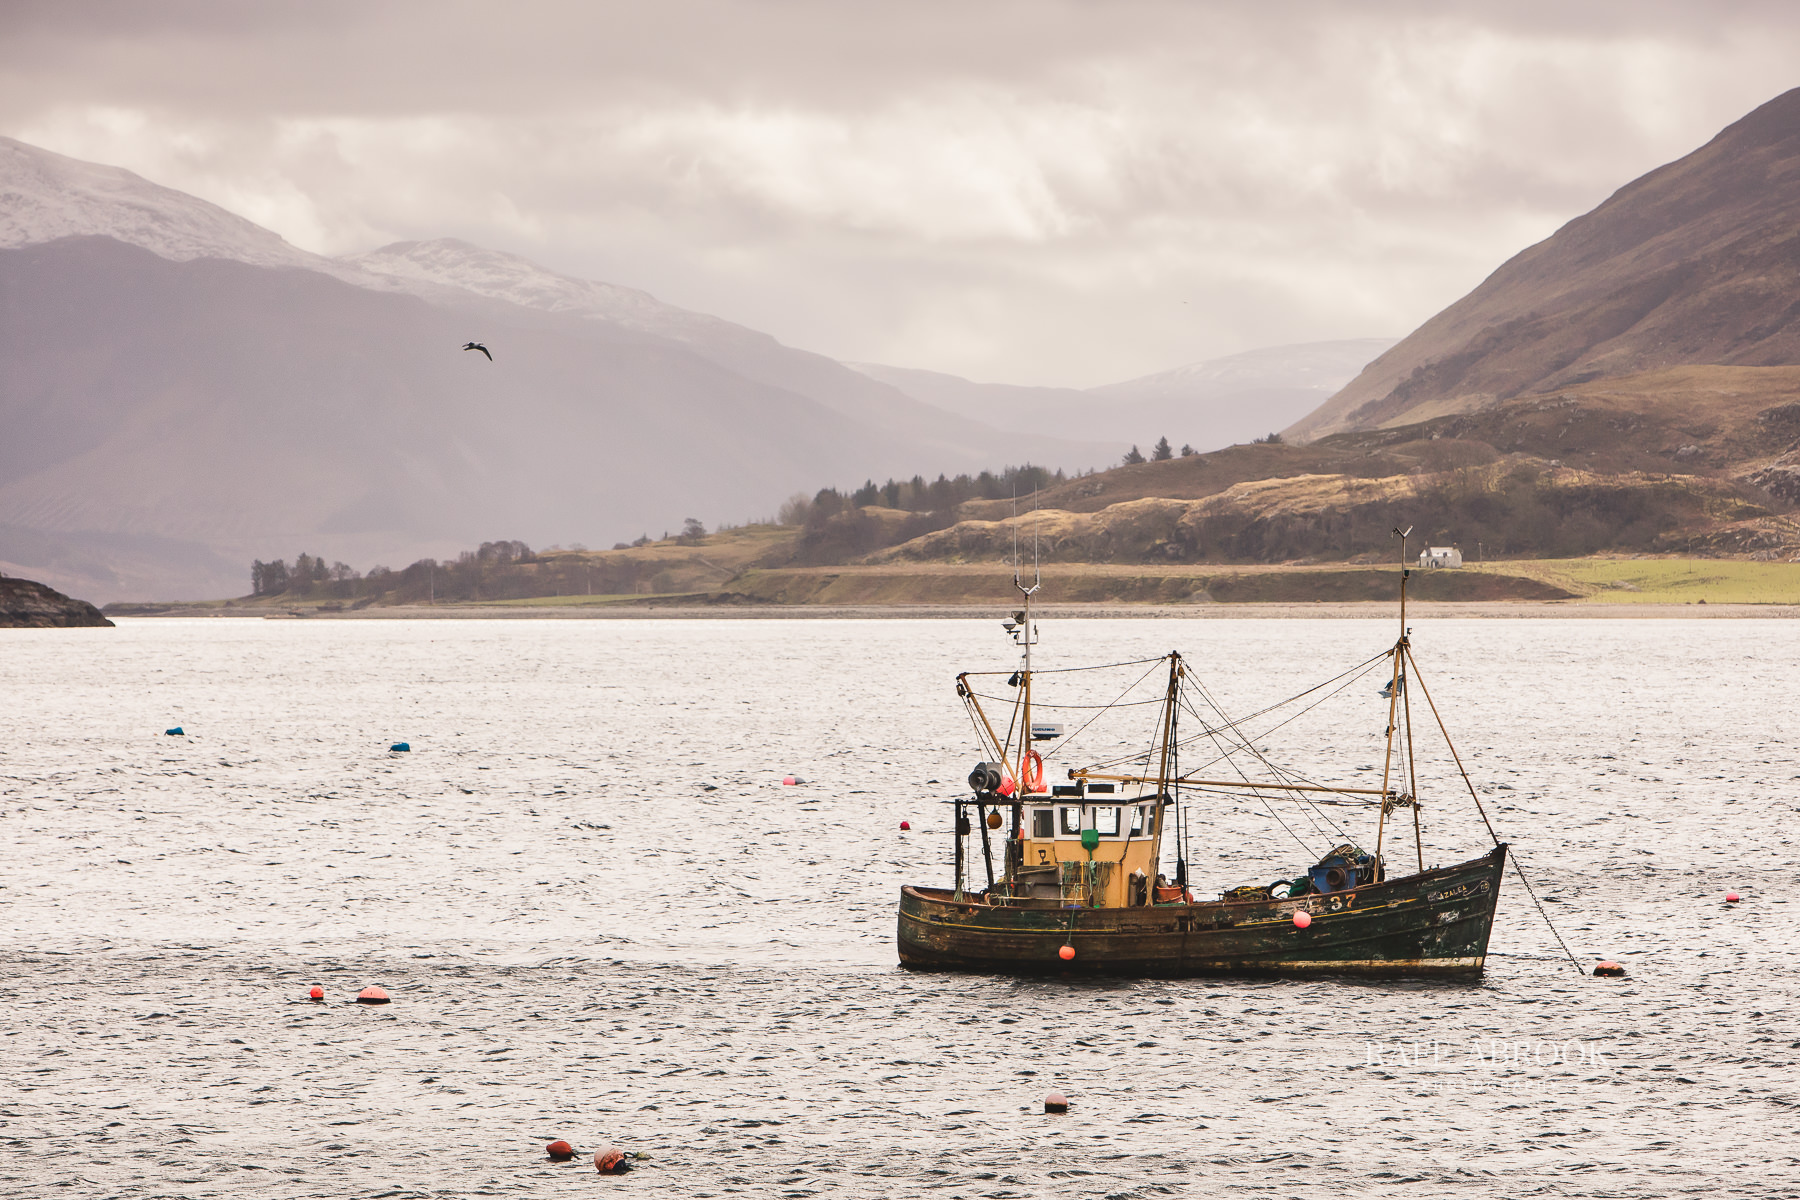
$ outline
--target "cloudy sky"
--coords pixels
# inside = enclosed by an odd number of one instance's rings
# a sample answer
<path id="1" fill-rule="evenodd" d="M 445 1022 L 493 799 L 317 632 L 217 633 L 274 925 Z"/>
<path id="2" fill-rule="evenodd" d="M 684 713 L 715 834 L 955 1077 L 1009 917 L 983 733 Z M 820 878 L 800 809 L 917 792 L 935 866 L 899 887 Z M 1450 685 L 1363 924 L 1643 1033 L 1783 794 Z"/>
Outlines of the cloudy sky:
<path id="1" fill-rule="evenodd" d="M 1408 332 L 1515 253 L 1650 168 L 1690 151 L 1742 114 L 1800 81 L 1800 5 L 1586 1 L 1230 3 L 783 0 L 526 3 L 88 3 L 11 0 L 0 50 L 0 132 L 73 156 L 120 165 L 242 213 L 308 249 L 337 255 L 403 239 L 454 236 L 523 254 L 561 271 L 622 283 L 840 358 L 933 368 L 993 381 L 1091 386 L 1262 345 Z"/>

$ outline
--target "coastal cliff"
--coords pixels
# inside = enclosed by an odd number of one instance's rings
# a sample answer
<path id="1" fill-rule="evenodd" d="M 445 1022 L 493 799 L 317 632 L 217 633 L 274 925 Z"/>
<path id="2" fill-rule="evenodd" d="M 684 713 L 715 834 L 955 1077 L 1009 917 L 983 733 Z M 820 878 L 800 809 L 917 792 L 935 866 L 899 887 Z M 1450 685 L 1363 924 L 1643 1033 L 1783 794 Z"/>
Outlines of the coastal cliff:
<path id="1" fill-rule="evenodd" d="M 113 627 L 112 623 L 93 604 L 71 598 L 44 585 L 30 580 L 0 576 L 0 628 L 103 627 Z"/>

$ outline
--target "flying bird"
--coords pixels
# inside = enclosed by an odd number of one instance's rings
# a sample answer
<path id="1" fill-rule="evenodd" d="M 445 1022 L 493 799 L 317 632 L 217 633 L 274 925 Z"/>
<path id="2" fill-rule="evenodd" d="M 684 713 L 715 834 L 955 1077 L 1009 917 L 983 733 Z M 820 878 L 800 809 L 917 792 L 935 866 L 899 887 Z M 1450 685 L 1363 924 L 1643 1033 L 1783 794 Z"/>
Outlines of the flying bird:
<path id="1" fill-rule="evenodd" d="M 463 347 L 463 351 L 475 350 L 479 350 L 492 362 L 493 356 L 485 345 L 471 341 Z"/>

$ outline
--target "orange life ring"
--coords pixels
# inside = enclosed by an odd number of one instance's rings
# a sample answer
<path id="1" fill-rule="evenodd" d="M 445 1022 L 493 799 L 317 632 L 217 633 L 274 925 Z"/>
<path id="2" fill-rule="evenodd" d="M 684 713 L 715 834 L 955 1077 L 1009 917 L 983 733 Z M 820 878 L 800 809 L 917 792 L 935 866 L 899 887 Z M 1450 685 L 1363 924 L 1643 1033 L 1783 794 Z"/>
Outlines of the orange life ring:
<path id="1" fill-rule="evenodd" d="M 1041 756 L 1035 749 L 1027 752 L 1023 765 L 1024 788 L 1027 794 L 1044 791 L 1044 764 Z"/>

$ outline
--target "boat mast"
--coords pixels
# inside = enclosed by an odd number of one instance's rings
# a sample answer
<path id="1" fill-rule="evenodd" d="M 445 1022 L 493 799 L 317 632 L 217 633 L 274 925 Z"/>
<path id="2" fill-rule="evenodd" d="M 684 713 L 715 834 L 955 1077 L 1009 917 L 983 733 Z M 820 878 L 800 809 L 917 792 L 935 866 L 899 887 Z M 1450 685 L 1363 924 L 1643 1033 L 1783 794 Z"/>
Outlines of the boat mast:
<path id="1" fill-rule="evenodd" d="M 1179 684 L 1183 669 L 1180 653 L 1173 650 L 1170 654 L 1170 670 L 1164 717 L 1161 760 L 1159 767 L 1156 796 L 1152 809 L 1153 831 L 1151 871 L 1146 876 L 1153 874 L 1159 865 L 1163 824 L 1162 815 L 1171 779 L 1171 758 L 1175 750 L 1175 725 Z M 1175 801 L 1177 830 L 1177 886 L 1186 889 L 1185 841 L 1182 833 L 1178 796 Z M 1146 878 L 1147 903 L 1154 903 L 1155 878 Z"/>
<path id="2" fill-rule="evenodd" d="M 1407 565 L 1407 540 L 1413 528 L 1409 526 L 1405 531 L 1395 527 L 1392 532 L 1400 538 L 1401 567 L 1400 590 L 1400 635 L 1392 651 L 1393 665 L 1388 691 L 1389 709 L 1387 721 L 1381 807 L 1379 816 L 1375 855 L 1377 871 L 1386 874 L 1382 864 L 1382 850 L 1386 819 L 1392 799 L 1390 787 L 1394 753 L 1394 737 L 1397 730 L 1398 707 L 1403 686 L 1403 667 L 1407 645 L 1406 624 L 1406 585 L 1410 572 Z"/>
<path id="3" fill-rule="evenodd" d="M 1022 849 L 1020 845 L 1023 805 L 1026 795 L 1030 751 L 1033 738 L 1031 717 L 1032 651 L 1035 635 L 1032 613 L 1032 597 L 1041 586 L 1041 571 L 1036 532 L 1034 527 L 1034 583 L 1029 588 L 1023 584 L 1018 549 L 1018 525 L 1015 505 L 1014 528 L 1015 571 L 1013 585 L 1023 595 L 1022 626 L 1024 649 L 1024 663 L 1020 681 L 1023 692 L 1021 731 L 1011 810 L 1012 819 L 1003 873 L 1009 894 L 1015 884 L 1015 862 Z M 1037 491 L 1034 487 L 1034 513 L 1037 505 Z"/>

